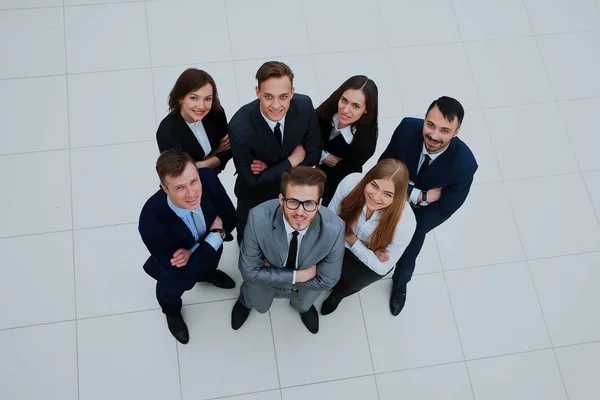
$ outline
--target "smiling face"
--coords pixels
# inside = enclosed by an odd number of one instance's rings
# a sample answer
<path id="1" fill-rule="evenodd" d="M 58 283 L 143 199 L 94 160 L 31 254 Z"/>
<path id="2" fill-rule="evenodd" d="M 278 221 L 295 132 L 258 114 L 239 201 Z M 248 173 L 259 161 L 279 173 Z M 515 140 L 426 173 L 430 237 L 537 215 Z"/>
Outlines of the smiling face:
<path id="1" fill-rule="evenodd" d="M 435 106 L 426 114 L 423 130 L 423 135 L 424 143 L 428 153 L 431 154 L 439 153 L 448 147 L 452 138 L 457 135 L 460 129 L 458 118 L 455 117 L 452 123 L 445 119 L 437 106 Z"/>
<path id="2" fill-rule="evenodd" d="M 185 121 L 189 123 L 193 123 L 202 120 L 211 109 L 213 102 L 213 89 L 212 85 L 207 83 L 199 89 L 186 94 L 184 98 L 180 102 L 180 112 Z"/>
<path id="3" fill-rule="evenodd" d="M 354 89 L 346 89 L 343 93 L 338 102 L 339 129 L 342 129 L 353 124 L 361 118 L 363 114 L 366 114 L 366 100 L 363 91 Z"/>
<path id="4" fill-rule="evenodd" d="M 365 200 L 368 210 L 372 212 L 384 209 L 392 204 L 395 192 L 394 182 L 390 179 L 374 179 L 366 184 L 364 191 Z"/>
<path id="5" fill-rule="evenodd" d="M 272 77 L 264 81 L 258 86 L 256 88 L 256 94 L 259 99 L 261 112 L 270 120 L 276 122 L 281 120 L 287 112 L 290 106 L 290 102 L 293 96 L 294 92 L 290 78 L 286 76 L 280 77 Z"/>
<path id="6" fill-rule="evenodd" d="M 180 208 L 193 210 L 199 207 L 202 194 L 202 185 L 200 181 L 197 169 L 193 163 L 188 163 L 181 175 L 177 177 L 170 176 L 166 176 L 161 184 L 162 189 L 165 191 L 174 205 Z"/>
<path id="7" fill-rule="evenodd" d="M 307 212 L 301 204 L 296 210 L 289 209 L 286 205 L 284 199 L 284 195 L 280 194 L 279 199 L 286 220 L 294 230 L 301 231 L 307 228 L 316 217 L 320 204 L 313 212 Z M 319 193 L 318 186 L 305 186 L 288 184 L 286 189 L 285 198 L 297 200 L 301 202 L 309 200 L 319 203 Z"/>

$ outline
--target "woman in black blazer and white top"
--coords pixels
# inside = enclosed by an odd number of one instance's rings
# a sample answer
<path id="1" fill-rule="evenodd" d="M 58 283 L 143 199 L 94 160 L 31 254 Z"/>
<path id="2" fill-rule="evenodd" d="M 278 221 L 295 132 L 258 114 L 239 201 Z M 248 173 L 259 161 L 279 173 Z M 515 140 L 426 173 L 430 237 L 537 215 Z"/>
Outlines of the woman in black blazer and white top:
<path id="1" fill-rule="evenodd" d="M 362 172 L 362 166 L 375 152 L 378 133 L 378 88 L 372 80 L 363 75 L 356 75 L 348 79 L 321 104 L 316 110 L 324 146 L 319 167 L 327 174 L 327 183 L 323 201 L 325 206 L 330 202 L 341 180 L 350 173 Z"/>
<path id="2" fill-rule="evenodd" d="M 219 172 L 223 170 L 226 164 L 232 156 L 227 131 L 227 121 L 225 113 L 219 101 L 216 85 L 212 77 L 205 71 L 193 68 L 189 68 L 180 75 L 169 95 L 169 107 L 170 113 L 161 121 L 156 134 L 158 146 L 161 153 L 169 149 L 177 148 L 189 154 L 194 160 L 197 168 L 209 167 Z"/>

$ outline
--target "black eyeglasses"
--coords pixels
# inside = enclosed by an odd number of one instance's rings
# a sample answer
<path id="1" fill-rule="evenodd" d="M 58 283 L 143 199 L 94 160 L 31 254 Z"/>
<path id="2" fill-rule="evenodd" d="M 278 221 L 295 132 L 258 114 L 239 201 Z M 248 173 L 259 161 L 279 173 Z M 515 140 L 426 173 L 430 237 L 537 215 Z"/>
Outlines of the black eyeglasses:
<path id="1" fill-rule="evenodd" d="M 285 198 L 284 196 L 284 202 L 287 208 L 291 210 L 296 210 L 302 205 L 303 209 L 308 212 L 314 212 L 317 208 L 319 204 L 320 203 L 313 200 L 300 201 L 296 199 L 292 198 Z"/>

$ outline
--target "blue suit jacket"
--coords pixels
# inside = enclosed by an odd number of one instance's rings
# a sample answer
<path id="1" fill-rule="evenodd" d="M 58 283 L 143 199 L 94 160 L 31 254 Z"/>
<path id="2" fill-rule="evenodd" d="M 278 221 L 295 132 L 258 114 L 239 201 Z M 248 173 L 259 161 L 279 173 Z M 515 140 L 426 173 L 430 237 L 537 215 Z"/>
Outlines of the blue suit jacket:
<path id="1" fill-rule="evenodd" d="M 217 252 L 202 236 L 198 241 L 199 245 L 190 258 L 186 266 L 179 268 L 172 266 L 170 261 L 175 251 L 181 248 L 188 249 L 192 248 L 196 243 L 193 235 L 182 219 L 177 216 L 169 206 L 167 202 L 167 194 L 160 188 L 146 203 L 141 212 L 138 228 L 144 243 L 151 254 L 144 267 L 147 273 L 157 280 L 163 279 L 166 275 L 178 281 L 185 286 L 192 286 L 203 275 L 203 268 L 212 273 L 214 267 L 212 263 Z M 234 207 L 224 188 L 213 170 L 208 168 L 202 168 L 198 170 L 202 185 L 201 208 L 206 222 L 207 232 L 217 216 L 221 217 L 227 237 L 226 241 L 233 240 L 231 233 L 237 223 L 237 219 Z"/>
<path id="2" fill-rule="evenodd" d="M 469 192 L 473 179 L 474 174 L 478 167 L 474 156 L 466 144 L 457 137 L 453 138 L 448 147 L 429 167 L 421 176 L 417 176 L 418 164 L 423 146 L 423 132 L 424 119 L 408 118 L 403 119 L 395 131 L 389 144 L 379 159 L 395 158 L 403 162 L 409 170 L 410 178 L 418 189 L 427 190 L 438 187 L 442 187 L 442 193 L 439 200 L 425 207 L 414 209 L 418 224 L 417 230 L 428 232 L 449 218 L 464 202 Z"/>

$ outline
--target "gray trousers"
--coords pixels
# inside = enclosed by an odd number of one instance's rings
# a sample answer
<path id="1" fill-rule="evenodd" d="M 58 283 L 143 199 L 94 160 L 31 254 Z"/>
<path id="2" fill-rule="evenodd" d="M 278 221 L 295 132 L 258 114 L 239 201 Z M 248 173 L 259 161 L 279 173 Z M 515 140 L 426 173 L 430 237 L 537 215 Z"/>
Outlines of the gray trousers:
<path id="1" fill-rule="evenodd" d="M 267 287 L 258 285 L 248 284 L 244 282 L 241 287 L 239 299 L 242 304 L 248 308 L 253 308 L 260 313 L 266 313 L 271 306 L 274 298 L 285 298 L 290 299 L 290 305 L 296 310 L 301 313 L 307 312 L 322 292 L 323 291 L 317 291 L 300 289 L 283 292 Z"/>

